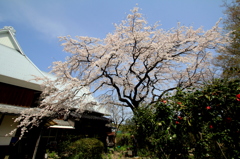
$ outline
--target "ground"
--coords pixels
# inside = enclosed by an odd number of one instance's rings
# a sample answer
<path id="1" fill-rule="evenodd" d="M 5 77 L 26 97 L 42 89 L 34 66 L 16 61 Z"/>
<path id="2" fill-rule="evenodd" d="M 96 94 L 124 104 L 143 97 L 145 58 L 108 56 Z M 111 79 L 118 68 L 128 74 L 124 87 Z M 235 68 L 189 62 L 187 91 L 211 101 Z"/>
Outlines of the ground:
<path id="1" fill-rule="evenodd" d="M 121 152 L 113 151 L 114 152 L 110 153 L 104 155 L 105 159 L 149 159 L 146 157 L 129 157 L 131 156 L 127 157 L 128 152 L 127 151 L 123 152 L 125 151 Z"/>

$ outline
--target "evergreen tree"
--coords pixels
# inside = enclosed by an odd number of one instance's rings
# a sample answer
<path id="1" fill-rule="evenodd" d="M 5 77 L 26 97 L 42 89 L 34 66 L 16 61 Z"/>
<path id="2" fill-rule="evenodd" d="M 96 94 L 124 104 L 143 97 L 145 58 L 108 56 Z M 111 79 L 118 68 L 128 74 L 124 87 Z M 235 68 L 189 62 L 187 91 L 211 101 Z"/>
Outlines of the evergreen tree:
<path id="1" fill-rule="evenodd" d="M 224 29 L 227 31 L 231 31 L 230 36 L 231 38 L 230 45 L 226 46 L 226 50 L 219 50 L 220 54 L 215 60 L 214 63 L 217 66 L 221 67 L 223 71 L 223 77 L 226 78 L 239 78 L 240 76 L 240 27 L 240 0 L 234 0 L 233 2 L 229 4 L 225 2 L 223 6 L 227 8 L 226 9 L 224 13 L 228 16 L 224 19 Z"/>

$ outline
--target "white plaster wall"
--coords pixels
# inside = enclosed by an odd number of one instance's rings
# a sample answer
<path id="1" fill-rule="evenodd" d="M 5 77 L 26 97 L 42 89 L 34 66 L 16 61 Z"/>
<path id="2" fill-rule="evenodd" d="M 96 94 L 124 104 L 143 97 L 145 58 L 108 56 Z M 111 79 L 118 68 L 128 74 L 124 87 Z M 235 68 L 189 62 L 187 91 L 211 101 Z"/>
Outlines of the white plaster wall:
<path id="1" fill-rule="evenodd" d="M 0 126 L 0 145 L 9 145 L 12 137 L 14 137 L 15 133 L 14 134 L 10 136 L 6 136 L 6 134 L 10 133 L 13 129 L 17 127 L 17 123 L 14 123 L 14 119 L 13 118 L 17 116 L 7 115 L 5 115 Z"/>

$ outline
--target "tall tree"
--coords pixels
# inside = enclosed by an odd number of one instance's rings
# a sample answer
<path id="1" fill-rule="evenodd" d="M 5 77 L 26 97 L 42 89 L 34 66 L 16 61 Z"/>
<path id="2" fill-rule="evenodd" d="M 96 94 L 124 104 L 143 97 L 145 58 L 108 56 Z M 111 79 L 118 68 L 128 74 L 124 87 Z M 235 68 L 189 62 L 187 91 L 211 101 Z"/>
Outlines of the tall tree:
<path id="1" fill-rule="evenodd" d="M 240 0 L 234 0 L 233 2 L 229 3 L 225 2 L 223 6 L 227 9 L 223 12 L 226 14 L 226 18 L 224 20 L 224 28 L 227 32 L 231 31 L 230 38 L 231 36 L 230 45 L 226 46 L 224 50 L 219 50 L 220 53 L 214 62 L 215 62 L 215 65 L 219 66 L 222 68 L 223 72 L 223 77 L 228 78 L 239 78 L 240 76 Z"/>
<path id="2" fill-rule="evenodd" d="M 185 88 L 197 84 L 206 73 L 211 55 L 208 49 L 214 49 L 220 44 L 225 44 L 227 40 L 227 36 L 222 36 L 217 24 L 211 29 L 205 32 L 202 28 L 195 30 L 192 27 L 180 26 L 180 23 L 176 28 L 166 31 L 162 29 L 157 29 L 158 25 L 149 26 L 146 21 L 138 11 L 138 8 L 134 8 L 124 21 L 120 24 L 115 26 L 116 30 L 112 33 L 110 33 L 103 39 L 87 37 L 81 37 L 77 36 L 76 39 L 69 37 L 62 37 L 64 50 L 72 54 L 63 62 L 59 61 L 53 63 L 52 71 L 60 78 L 56 79 L 64 84 L 67 82 L 76 83 L 81 87 L 89 86 L 92 93 L 100 92 L 102 99 L 109 99 L 108 96 L 118 96 L 118 101 L 114 101 L 114 104 L 121 104 L 134 110 L 139 107 L 140 102 L 153 103 L 161 99 L 166 92 L 173 90 L 179 87 Z M 71 92 L 71 87 L 68 92 Z"/>
<path id="3" fill-rule="evenodd" d="M 209 30 L 205 32 L 201 27 L 195 30 L 191 27 L 181 26 L 180 24 L 175 28 L 169 30 L 159 29 L 157 23 L 152 26 L 148 25 L 142 14 L 138 12 L 139 8 L 134 8 L 124 21 L 115 26 L 115 31 L 109 34 L 103 39 L 78 36 L 74 39 L 69 36 L 59 38 L 63 41 L 64 50 L 71 55 L 64 61 L 58 61 L 53 63 L 52 71 L 58 78 L 54 81 L 46 80 L 44 83 L 44 98 L 41 103 L 41 108 L 59 113 L 64 113 L 62 112 L 72 106 L 81 108 L 85 105 L 90 105 L 94 103 L 84 101 L 86 97 L 92 94 L 98 95 L 99 101 L 102 105 L 113 104 L 128 107 L 135 113 L 141 103 L 154 103 L 162 99 L 167 92 L 172 91 L 179 87 L 183 89 L 201 83 L 201 79 L 207 75 L 210 63 L 211 55 L 210 49 L 215 49 L 219 46 L 226 44 L 228 37 L 221 34 L 218 23 Z M 80 96 L 77 94 L 87 87 L 89 88 L 89 93 L 85 93 Z M 114 96 L 118 100 L 110 100 Z M 64 89 L 59 89 L 63 87 L 64 85 Z"/>

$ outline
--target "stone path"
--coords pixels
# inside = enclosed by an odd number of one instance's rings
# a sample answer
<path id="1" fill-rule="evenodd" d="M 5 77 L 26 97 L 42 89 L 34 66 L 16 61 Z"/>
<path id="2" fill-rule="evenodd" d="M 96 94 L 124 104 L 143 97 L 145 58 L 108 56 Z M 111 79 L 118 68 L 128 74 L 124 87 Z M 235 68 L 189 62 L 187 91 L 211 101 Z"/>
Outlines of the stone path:
<path id="1" fill-rule="evenodd" d="M 106 159 L 149 159 L 146 157 L 127 157 L 124 155 L 128 152 L 119 152 L 115 151 L 111 154 L 106 154 Z"/>

